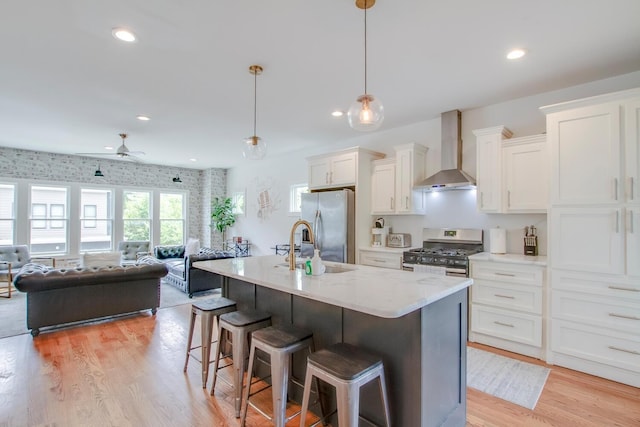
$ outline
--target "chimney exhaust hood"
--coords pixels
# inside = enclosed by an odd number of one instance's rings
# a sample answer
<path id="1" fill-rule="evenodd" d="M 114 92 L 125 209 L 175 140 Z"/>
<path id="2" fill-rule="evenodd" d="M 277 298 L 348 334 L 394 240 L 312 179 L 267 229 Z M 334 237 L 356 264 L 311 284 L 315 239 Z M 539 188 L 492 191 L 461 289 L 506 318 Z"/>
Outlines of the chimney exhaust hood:
<path id="1" fill-rule="evenodd" d="M 449 190 L 470 189 L 475 187 L 475 180 L 462 170 L 462 149 L 461 126 L 461 112 L 457 110 L 441 113 L 441 171 L 427 178 L 423 181 L 414 186 L 414 188 L 426 191 L 439 190 Z"/>

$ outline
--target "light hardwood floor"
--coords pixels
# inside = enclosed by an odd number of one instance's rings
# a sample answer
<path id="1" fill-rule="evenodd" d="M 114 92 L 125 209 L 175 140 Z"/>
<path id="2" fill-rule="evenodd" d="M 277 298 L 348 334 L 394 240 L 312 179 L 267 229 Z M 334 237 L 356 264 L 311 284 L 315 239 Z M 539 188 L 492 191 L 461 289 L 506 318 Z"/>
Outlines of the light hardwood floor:
<path id="1" fill-rule="evenodd" d="M 201 386 L 198 362 L 191 361 L 187 374 L 182 373 L 190 307 L 186 305 L 160 309 L 155 317 L 145 313 L 108 321 L 43 333 L 34 339 L 28 334 L 0 339 L 0 426 L 239 426 L 239 421 L 234 417 L 230 386 L 220 383 L 213 398 Z M 566 369 L 550 366 L 551 373 L 536 407 L 533 411 L 468 388 L 467 426 L 640 426 L 640 389 L 623 385 Z M 251 410 L 247 426 L 269 426 L 268 422 Z M 544 364 L 532 359 L 474 344 L 474 346 L 534 363 Z M 298 417 L 287 425 L 298 426 Z"/>

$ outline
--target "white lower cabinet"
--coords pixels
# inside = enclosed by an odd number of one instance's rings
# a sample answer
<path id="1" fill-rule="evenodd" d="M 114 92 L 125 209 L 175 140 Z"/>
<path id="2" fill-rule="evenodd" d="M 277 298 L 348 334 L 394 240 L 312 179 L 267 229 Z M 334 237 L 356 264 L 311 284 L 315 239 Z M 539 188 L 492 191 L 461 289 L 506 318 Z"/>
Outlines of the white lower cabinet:
<path id="1" fill-rule="evenodd" d="M 402 269 L 402 251 L 398 251 L 379 249 L 360 249 L 359 263 L 363 265 L 394 269 Z"/>
<path id="2" fill-rule="evenodd" d="M 524 256 L 508 256 L 480 254 L 470 257 L 470 276 L 475 280 L 471 288 L 469 340 L 533 357 L 544 358 L 544 320 L 543 309 L 544 301 L 545 265 L 535 265 Z M 543 257 L 534 257 L 538 260 Z"/>
<path id="3" fill-rule="evenodd" d="M 640 282 L 613 276 L 554 270 L 551 275 L 551 342 L 548 358 L 549 363 L 556 364 L 634 386 L 640 388 Z"/>

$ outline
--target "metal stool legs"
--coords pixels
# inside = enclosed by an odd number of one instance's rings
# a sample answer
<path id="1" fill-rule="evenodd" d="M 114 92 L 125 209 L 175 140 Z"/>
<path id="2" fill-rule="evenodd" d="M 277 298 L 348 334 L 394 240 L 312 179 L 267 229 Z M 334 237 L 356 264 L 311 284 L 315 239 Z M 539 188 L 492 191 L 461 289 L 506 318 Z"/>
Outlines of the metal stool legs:
<path id="1" fill-rule="evenodd" d="M 288 391 L 288 383 L 291 378 L 291 358 L 294 353 L 306 349 L 310 355 L 313 351 L 312 332 L 289 325 L 284 325 L 277 327 L 269 327 L 256 331 L 252 335 L 251 347 L 247 372 L 247 385 L 243 397 L 244 401 L 241 424 L 244 427 L 249 405 L 271 420 L 276 427 L 284 427 L 287 421 L 286 410 Z M 256 357 L 256 350 L 260 350 L 266 353 L 270 358 L 273 418 L 269 416 L 250 401 L 250 386 L 254 371 L 254 365 Z"/>
<path id="2" fill-rule="evenodd" d="M 378 378 L 384 418 L 387 427 L 391 426 L 383 363 L 377 358 L 360 350 L 352 345 L 341 343 L 319 351 L 309 356 L 308 360 L 303 397 L 300 426 L 303 427 L 308 409 L 311 386 L 314 380 L 322 380 L 332 385 L 336 388 L 338 423 L 341 427 L 358 427 L 360 415 L 359 416 L 360 387 Z"/>
<path id="3" fill-rule="evenodd" d="M 190 357 L 194 357 L 191 352 L 200 347 L 201 349 L 201 359 L 200 357 L 202 380 L 202 387 L 206 388 L 208 377 L 210 361 L 210 356 L 213 333 L 213 325 L 220 315 L 226 313 L 236 310 L 236 302 L 222 297 L 214 299 L 197 302 L 192 304 L 191 317 L 185 362 L 183 372 L 187 372 L 188 363 Z M 196 316 L 201 315 L 201 345 L 192 347 L 192 342 L 194 331 Z"/>
<path id="4" fill-rule="evenodd" d="M 267 313 L 256 311 L 237 311 L 220 316 L 218 326 L 218 337 L 221 337 L 216 344 L 216 351 L 214 363 L 214 367 L 213 382 L 210 394 L 214 395 L 215 387 L 218 376 L 218 370 L 227 366 L 219 367 L 221 353 L 228 343 L 227 333 L 231 334 L 233 378 L 234 400 L 236 418 L 240 417 L 244 369 L 245 360 L 248 348 L 247 342 L 250 334 L 254 331 L 271 325 L 271 316 Z"/>

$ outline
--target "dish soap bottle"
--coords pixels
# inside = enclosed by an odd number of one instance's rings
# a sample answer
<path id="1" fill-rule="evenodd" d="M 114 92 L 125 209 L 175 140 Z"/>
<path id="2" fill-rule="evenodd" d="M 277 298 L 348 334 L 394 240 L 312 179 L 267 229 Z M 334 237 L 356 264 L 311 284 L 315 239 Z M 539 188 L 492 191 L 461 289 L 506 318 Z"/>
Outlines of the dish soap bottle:
<path id="1" fill-rule="evenodd" d="M 312 275 L 312 262 L 308 257 L 307 260 L 305 262 L 305 274 L 308 275 Z"/>
<path id="2" fill-rule="evenodd" d="M 325 269 L 319 254 L 320 251 L 317 249 L 315 249 L 313 258 L 311 260 L 311 266 L 312 274 L 315 275 L 320 275 L 324 273 Z"/>

